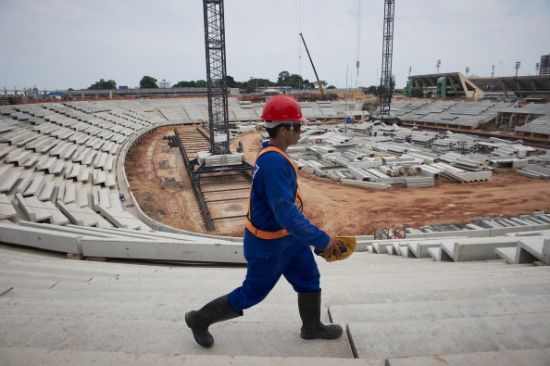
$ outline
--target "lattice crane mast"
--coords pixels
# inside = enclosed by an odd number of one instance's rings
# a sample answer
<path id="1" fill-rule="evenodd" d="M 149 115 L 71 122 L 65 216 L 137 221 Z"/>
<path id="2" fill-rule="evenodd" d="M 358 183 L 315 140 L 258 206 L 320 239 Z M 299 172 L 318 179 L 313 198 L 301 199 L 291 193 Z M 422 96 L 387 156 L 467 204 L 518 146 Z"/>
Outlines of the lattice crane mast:
<path id="1" fill-rule="evenodd" d="M 229 138 L 228 104 L 226 78 L 226 58 L 225 37 L 224 14 L 224 4 L 223 0 L 203 0 L 205 35 L 205 41 L 207 80 L 208 104 L 209 117 L 210 153 L 214 155 L 230 153 Z"/>
<path id="2" fill-rule="evenodd" d="M 379 91 L 380 113 L 380 120 L 390 119 L 390 107 L 392 95 L 392 69 L 393 47 L 394 24 L 395 4 L 395 0 L 385 0 L 384 15 L 383 35 L 382 58 L 381 77 Z"/>

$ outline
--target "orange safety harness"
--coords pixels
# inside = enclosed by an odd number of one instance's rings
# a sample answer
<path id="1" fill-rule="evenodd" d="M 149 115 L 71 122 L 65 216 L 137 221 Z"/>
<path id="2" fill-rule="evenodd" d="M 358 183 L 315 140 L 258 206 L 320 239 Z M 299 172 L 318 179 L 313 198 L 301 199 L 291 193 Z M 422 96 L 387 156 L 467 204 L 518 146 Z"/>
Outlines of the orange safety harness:
<path id="1" fill-rule="evenodd" d="M 282 229 L 275 231 L 269 231 L 261 230 L 255 227 L 252 222 L 251 205 L 251 195 L 250 195 L 248 212 L 247 214 L 246 229 L 253 235 L 261 239 L 268 240 L 273 240 L 282 238 L 291 235 L 286 229 Z M 297 179 L 297 168 L 285 152 L 274 146 L 270 146 L 263 149 L 258 155 L 257 160 L 264 154 L 270 152 L 274 152 L 278 153 L 284 157 L 293 168 Z M 294 202 L 301 212 L 303 210 L 303 198 L 298 186 L 296 184 L 296 192 Z"/>

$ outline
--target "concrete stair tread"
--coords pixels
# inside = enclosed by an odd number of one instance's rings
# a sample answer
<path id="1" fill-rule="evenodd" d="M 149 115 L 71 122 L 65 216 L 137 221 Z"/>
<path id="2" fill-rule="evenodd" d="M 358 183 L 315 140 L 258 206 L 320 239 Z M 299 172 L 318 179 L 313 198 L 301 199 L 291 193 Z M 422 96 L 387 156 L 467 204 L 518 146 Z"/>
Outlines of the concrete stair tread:
<path id="1" fill-rule="evenodd" d="M 547 312 L 550 295 L 546 294 L 526 296 L 518 296 L 514 294 L 487 298 L 475 298 L 432 301 L 428 299 L 424 301 L 363 304 L 358 303 L 347 305 L 333 305 L 329 307 L 332 320 L 338 323 L 360 323 L 406 320 L 422 320 L 429 321 L 437 319 L 452 318 L 481 317 L 527 313 Z"/>
<path id="2" fill-rule="evenodd" d="M 369 359 L 382 359 L 400 357 L 427 356 L 443 354 L 458 354 L 480 352 L 512 350 L 532 348 L 542 348 L 550 346 L 550 312 L 545 313 L 521 314 L 470 318 L 440 319 L 428 321 L 422 320 L 396 321 L 388 322 L 352 323 L 348 324 L 348 331 L 351 336 L 359 357 Z"/>
<path id="3" fill-rule="evenodd" d="M 354 293 L 366 288 L 373 292 L 384 292 L 388 293 L 405 291 L 412 288 L 420 290 L 430 288 L 444 290 L 459 288 L 496 287 L 505 287 L 509 285 L 547 283 L 550 270 L 548 266 L 533 267 L 530 272 L 514 272 L 491 274 L 481 274 L 477 275 L 467 274 L 450 277 L 438 277 L 437 275 L 420 277 L 411 277 L 403 276 L 400 280 L 399 276 L 371 278 L 364 276 L 359 283 L 354 281 L 345 281 L 341 279 L 331 279 L 328 275 L 323 278 L 323 288 L 336 293 Z"/>
<path id="4" fill-rule="evenodd" d="M 182 296 L 178 298 L 153 298 L 136 300 L 131 298 L 123 301 L 106 298 L 84 297 L 77 299 L 66 299 L 53 296 L 45 299 L 27 298 L 21 298 L 15 290 L 12 294 L 0 297 L 0 313 L 7 315 L 35 315 L 52 318 L 79 318 L 84 317 L 102 319 L 141 320 L 139 319 L 178 321 L 182 321 L 185 312 L 198 308 L 211 299 L 204 296 Z M 266 300 L 257 306 L 244 310 L 245 316 L 238 319 L 242 322 L 286 322 L 301 325 L 296 297 L 293 296 L 283 303 Z M 321 314 L 321 320 L 326 323 L 330 322 L 327 309 L 323 308 Z"/>
<path id="5" fill-rule="evenodd" d="M 58 262 L 34 262 L 8 261 L 1 269 L 8 275 L 11 270 L 21 274 L 23 278 L 41 276 L 58 280 L 74 278 L 83 278 L 87 280 L 93 277 L 96 283 L 99 278 L 107 282 L 111 279 L 121 282 L 126 282 L 130 285 L 139 284 L 155 283 L 162 278 L 167 283 L 173 283 L 177 280 L 186 283 L 192 281 L 202 281 L 203 277 L 208 276 L 214 278 L 218 275 L 222 275 L 229 280 L 240 281 L 244 278 L 245 267 L 224 268 L 220 269 L 192 267 L 183 268 L 171 267 L 159 267 L 153 270 L 144 268 L 140 270 L 138 266 L 131 271 L 119 270 L 115 264 L 110 264 L 110 268 L 98 267 L 92 265 L 83 267 L 78 261 L 63 260 Z M 486 267 L 480 265 L 468 270 L 470 276 L 488 274 L 496 275 L 500 274 L 507 275 L 522 272 L 527 274 L 538 268 L 529 264 L 511 267 L 506 265 L 495 265 L 491 264 Z M 428 270 L 415 272 L 407 275 L 408 280 L 432 276 L 450 279 L 459 275 L 462 279 L 464 269 L 455 268 L 451 265 L 448 270 L 442 273 Z M 380 269 L 376 269 L 368 276 L 376 278 L 389 278 L 404 275 L 384 272 Z M 353 272 L 345 274 L 327 274 L 327 282 L 356 275 L 361 277 L 362 273 Z"/>
<path id="6" fill-rule="evenodd" d="M 203 355 L 184 354 L 177 352 L 169 354 L 151 353 L 133 353 L 117 352 L 70 350 L 56 350 L 28 347 L 0 347 L 0 363 L 7 365 L 30 365 L 40 363 L 40 365 L 47 366 L 72 365 L 87 366 L 103 366 L 120 365 L 149 366 L 153 365 L 174 366 L 188 365 L 199 366 L 224 366 L 228 365 L 249 366 L 332 366 L 336 364 L 343 366 L 382 366 L 384 361 L 369 361 L 360 359 L 307 357 L 261 357 L 245 356 Z"/>
<path id="7" fill-rule="evenodd" d="M 119 267 L 115 264 L 109 264 L 107 267 L 103 266 L 90 266 L 87 263 L 98 263 L 89 260 L 84 266 L 79 261 L 67 260 L 49 263 L 43 262 L 35 262 L 29 263 L 18 261 L 8 261 L 2 268 L 5 270 L 27 271 L 31 270 L 44 276 L 61 274 L 63 275 L 86 276 L 95 276 L 104 278 L 115 277 L 130 278 L 136 280 L 143 279 L 143 278 L 156 280 L 161 279 L 173 280 L 178 279 L 198 279 L 206 276 L 216 276 L 222 274 L 229 277 L 236 276 L 243 276 L 245 272 L 245 267 L 222 268 L 178 267 L 156 267 L 149 268 L 137 266 L 128 269 Z"/>
<path id="8" fill-rule="evenodd" d="M 550 348 L 542 348 L 538 349 L 526 349 L 507 351 L 482 352 L 450 355 L 438 355 L 423 357 L 393 358 L 386 361 L 386 366 L 461 366 L 465 365 L 472 366 L 485 366 L 489 365 L 508 366 L 522 366 L 526 365 L 533 366 L 548 366 L 550 358 Z"/>
<path id="9" fill-rule="evenodd" d="M 424 276 L 412 277 L 401 279 L 397 276 L 372 278 L 365 278 L 360 284 L 354 283 L 343 283 L 343 279 L 337 279 L 326 276 L 322 282 L 323 287 L 331 291 L 352 292 L 363 287 L 376 289 L 384 285 L 391 286 L 390 292 L 410 288 L 420 288 L 433 287 L 442 289 L 469 286 L 479 287 L 483 285 L 488 286 L 507 283 L 541 283 L 546 282 L 545 276 L 549 275 L 550 267 L 530 267 L 528 273 L 524 268 L 512 269 L 501 273 L 477 274 L 469 274 L 441 277 L 436 275 L 429 277 Z M 83 277 L 77 278 L 67 278 L 51 276 L 51 280 L 58 283 L 57 287 L 66 290 L 78 290 L 84 288 L 89 288 L 95 290 L 117 290 L 123 292 L 148 291 L 153 290 L 160 292 L 167 291 L 202 291 L 206 288 L 215 291 L 231 289 L 240 286 L 244 277 L 244 272 L 227 275 L 223 282 L 213 274 L 205 274 L 204 278 L 194 277 L 186 279 L 180 278 L 171 279 L 161 278 L 157 279 L 144 277 L 136 278 L 129 276 L 120 276 L 111 278 L 101 277 L 94 277 L 89 280 Z M 27 274 L 23 277 L 30 280 L 41 277 L 31 274 Z M 285 279 L 281 279 L 280 283 L 286 283 Z M 15 281 L 21 281 L 17 277 Z M 383 284 L 379 282 L 383 280 Z"/>
<path id="10" fill-rule="evenodd" d="M 415 289 L 408 288 L 401 291 L 395 291 L 391 292 L 380 289 L 374 290 L 364 289 L 351 293 L 325 291 L 327 294 L 325 303 L 331 306 L 337 305 L 391 303 L 398 302 L 450 301 L 465 299 L 483 299 L 489 297 L 494 298 L 498 298 L 502 296 L 516 296 L 519 298 L 526 296 L 536 296 L 550 293 L 550 284 L 546 282 L 536 283 L 523 283 L 512 284 L 507 282 L 499 286 L 459 287 L 448 289 L 431 288 Z"/>
<path id="11" fill-rule="evenodd" d="M 390 278 L 395 276 L 403 278 L 420 277 L 427 277 L 434 276 L 451 278 L 458 275 L 463 276 L 467 275 L 472 276 L 480 276 L 492 273 L 496 274 L 505 273 L 529 273 L 536 267 L 529 263 L 518 266 L 510 266 L 499 259 L 500 264 L 489 264 L 485 266 L 461 267 L 462 268 L 455 267 L 455 263 L 445 262 L 447 267 L 432 268 L 431 263 L 425 266 L 425 269 L 418 269 L 415 271 L 401 271 L 396 268 L 395 270 L 391 269 L 383 270 L 383 268 L 369 268 L 368 272 L 369 276 L 364 279 L 384 277 Z M 338 279 L 351 276 L 363 276 L 366 272 L 355 271 L 340 271 L 337 273 L 332 273 L 329 271 L 321 271 L 327 273 L 331 279 Z M 434 262 L 433 264 L 438 264 Z"/>
<path id="12" fill-rule="evenodd" d="M 272 357 L 310 357 L 349 358 L 353 357 L 349 342 L 345 334 L 338 340 L 323 340 L 307 341 L 300 338 L 300 324 L 280 322 L 244 322 L 237 319 L 212 325 L 209 329 L 216 339 L 216 345 L 210 349 L 204 349 L 194 342 L 192 334 L 183 321 L 168 321 L 144 319 L 137 320 L 85 318 L 53 318 L 45 316 L 8 315 L 0 314 L 0 328 L 12 330 L 0 339 L 0 347 L 9 347 L 23 345 L 31 347 L 67 350 L 156 353 L 210 355 L 255 356 Z"/>

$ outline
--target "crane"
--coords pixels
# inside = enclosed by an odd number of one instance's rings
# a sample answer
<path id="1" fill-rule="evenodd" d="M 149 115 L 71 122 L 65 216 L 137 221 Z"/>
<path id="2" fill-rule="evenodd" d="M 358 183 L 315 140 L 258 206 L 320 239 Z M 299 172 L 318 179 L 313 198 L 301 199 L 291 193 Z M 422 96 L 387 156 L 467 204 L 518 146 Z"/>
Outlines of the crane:
<path id="1" fill-rule="evenodd" d="M 380 119 L 390 119 L 390 107 L 392 95 L 392 68 L 393 46 L 394 24 L 395 4 L 395 0 L 385 0 L 383 35 L 382 60 L 382 70 L 379 91 L 380 113 Z"/>
<path id="2" fill-rule="evenodd" d="M 209 151 L 213 154 L 230 154 L 229 139 L 228 112 L 227 86 L 226 83 L 226 61 L 225 38 L 224 13 L 224 7 L 223 0 L 203 0 L 204 6 L 205 40 L 207 71 L 208 108 L 209 112 L 209 130 L 211 146 Z"/>
<path id="3" fill-rule="evenodd" d="M 321 98 L 324 98 L 324 91 L 323 86 L 319 78 L 315 67 L 309 51 L 305 40 L 302 33 L 299 33 L 300 36 L 302 40 L 306 51 L 313 69 L 319 88 L 321 96 Z"/>

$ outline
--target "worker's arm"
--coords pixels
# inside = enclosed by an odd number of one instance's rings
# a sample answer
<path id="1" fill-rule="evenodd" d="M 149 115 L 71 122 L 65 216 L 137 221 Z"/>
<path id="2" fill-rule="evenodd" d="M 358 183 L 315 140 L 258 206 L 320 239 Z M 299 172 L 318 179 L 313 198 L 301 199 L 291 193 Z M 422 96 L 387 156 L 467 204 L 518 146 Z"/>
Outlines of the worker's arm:
<path id="1" fill-rule="evenodd" d="M 316 250 L 323 251 L 327 246 L 331 239 L 329 235 L 312 224 L 294 204 L 294 173 L 284 158 L 278 156 L 274 156 L 264 171 L 264 183 L 268 201 L 278 223 L 295 237 L 303 242 L 314 246 Z"/>

